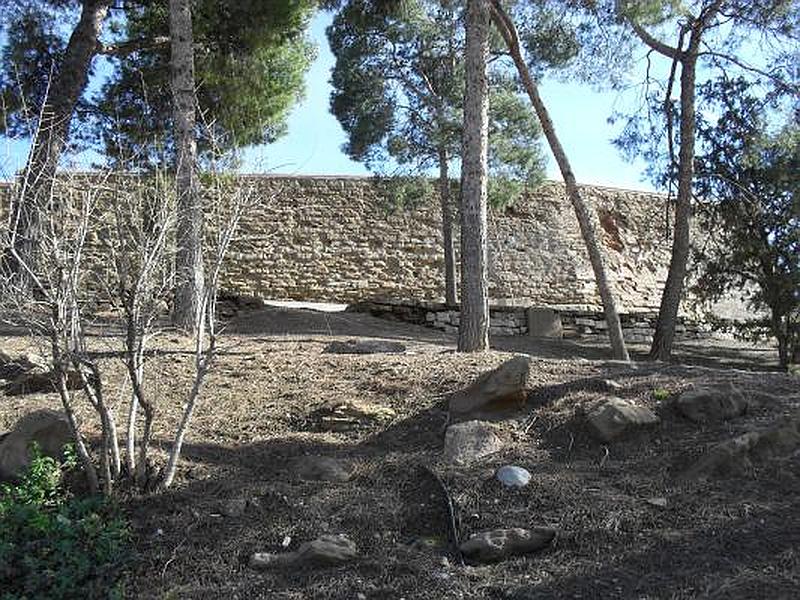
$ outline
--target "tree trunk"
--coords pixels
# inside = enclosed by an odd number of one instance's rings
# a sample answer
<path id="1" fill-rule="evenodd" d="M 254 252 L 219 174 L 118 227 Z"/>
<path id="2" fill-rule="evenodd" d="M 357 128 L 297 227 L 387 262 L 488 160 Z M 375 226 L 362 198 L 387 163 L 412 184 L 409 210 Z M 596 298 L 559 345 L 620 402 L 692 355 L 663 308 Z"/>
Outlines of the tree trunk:
<path id="1" fill-rule="evenodd" d="M 457 302 L 457 296 L 455 268 L 455 251 L 453 239 L 453 215 L 448 166 L 447 150 L 442 146 L 439 150 L 439 187 L 442 217 L 442 228 L 444 252 L 445 280 L 445 303 L 454 306 Z"/>
<path id="2" fill-rule="evenodd" d="M 11 251 L 3 259 L 3 269 L 18 274 L 23 288 L 31 289 L 30 280 L 23 265 L 32 272 L 36 272 L 39 237 L 40 212 L 48 208 L 57 167 L 68 138 L 71 119 L 76 106 L 86 86 L 92 59 L 96 52 L 98 41 L 111 0 L 85 0 L 83 4 L 80 19 L 71 35 L 61 63 L 54 72 L 43 106 L 40 110 L 40 122 L 32 140 L 24 177 L 14 203 L 11 224 L 12 230 Z"/>
<path id="3" fill-rule="evenodd" d="M 680 141 L 678 175 L 678 187 L 675 212 L 674 236 L 668 274 L 663 292 L 653 340 L 649 356 L 652 360 L 668 360 L 671 354 L 680 303 L 682 297 L 690 248 L 690 230 L 692 211 L 691 203 L 694 168 L 695 118 L 695 88 L 697 55 L 702 29 L 695 27 L 692 32 L 688 48 L 681 58 L 680 129 Z"/>
<path id="4" fill-rule="evenodd" d="M 468 0 L 466 24 L 466 55 L 465 59 L 466 85 L 464 103 L 464 123 L 461 183 L 462 196 L 461 209 L 461 264 L 462 294 L 458 344 L 458 350 L 468 352 L 488 350 L 489 316 L 487 261 L 487 162 L 488 140 L 488 94 L 486 64 L 488 49 L 489 13 L 485 0 Z"/>
<path id="5" fill-rule="evenodd" d="M 204 286 L 203 251 L 203 213 L 196 167 L 195 108 L 195 87 L 191 6 L 190 0 L 169 0 L 171 51 L 171 82 L 173 94 L 176 159 L 177 230 L 176 239 L 176 287 L 173 311 L 173 321 L 176 326 L 191 332 L 201 325 L 200 305 Z"/>
<path id="6" fill-rule="evenodd" d="M 582 197 L 568 159 L 558 137 L 548 111 L 538 92 L 538 87 L 534 81 L 522 56 L 517 32 L 512 22 L 500 5 L 498 0 L 494 0 L 492 7 L 493 19 L 506 42 L 526 91 L 542 126 L 543 131 L 563 177 L 568 196 L 573 206 L 593 271 L 602 302 L 614 359 L 627 361 L 629 358 L 622 333 L 621 325 L 614 298 L 608 280 L 602 255 L 598 244 L 595 228 L 588 209 Z"/>

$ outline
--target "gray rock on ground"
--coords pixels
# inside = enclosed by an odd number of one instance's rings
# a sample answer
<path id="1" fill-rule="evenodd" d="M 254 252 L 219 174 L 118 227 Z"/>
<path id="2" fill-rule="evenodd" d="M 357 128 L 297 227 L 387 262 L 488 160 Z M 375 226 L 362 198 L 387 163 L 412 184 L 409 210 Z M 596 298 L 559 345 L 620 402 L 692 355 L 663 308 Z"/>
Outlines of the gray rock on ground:
<path id="1" fill-rule="evenodd" d="M 47 362 L 41 357 L 31 353 L 19 355 L 15 357 L 1 350 L 0 351 L 0 380 L 13 380 L 29 372 L 36 371 L 42 373 L 48 371 Z"/>
<path id="2" fill-rule="evenodd" d="M 790 455 L 800 448 L 800 421 L 785 421 L 768 428 L 743 434 L 713 446 L 683 474 L 687 477 L 705 479 L 712 477 L 731 477 L 747 475 L 753 472 L 753 460 L 763 460 Z"/>
<path id="3" fill-rule="evenodd" d="M 475 534 L 460 545 L 460 550 L 466 559 L 475 563 L 488 563 L 497 562 L 515 556 L 525 555 L 539 550 L 549 545 L 555 537 L 555 531 L 548 528 L 536 528 L 531 530 L 519 528 L 510 528 L 508 529 L 497 529 Z"/>
<path id="4" fill-rule="evenodd" d="M 304 543 L 295 552 L 281 553 L 254 553 L 250 559 L 250 566 L 257 569 L 281 567 L 312 566 L 335 566 L 347 563 L 357 558 L 358 553 L 356 544 L 345 535 L 323 535 L 313 541 Z"/>
<path id="5" fill-rule="evenodd" d="M 73 441 L 70 428 L 64 413 L 43 409 L 28 414 L 20 418 L 9 433 L 0 439 L 0 479 L 10 479 L 20 476 L 31 463 L 31 446 L 34 441 L 38 444 L 43 455 L 59 458 L 63 455 L 63 446 Z"/>
<path id="6" fill-rule="evenodd" d="M 493 370 L 483 374 L 467 387 L 454 393 L 449 399 L 449 415 L 451 422 L 483 418 L 495 418 L 509 416 L 520 411 L 524 407 L 527 396 L 527 387 L 532 360 L 529 356 L 516 356 Z"/>
<path id="7" fill-rule="evenodd" d="M 619 438 L 628 433 L 641 428 L 658 424 L 661 420 L 649 408 L 638 405 L 632 402 L 618 398 L 608 398 L 593 408 L 587 415 L 587 422 L 592 432 L 600 441 L 609 442 Z"/>
<path id="8" fill-rule="evenodd" d="M 323 352 L 327 353 L 342 354 L 363 354 L 386 353 L 402 353 L 406 351 L 406 345 L 400 342 L 374 339 L 367 339 L 357 340 L 354 339 L 345 341 L 335 341 L 331 342 L 324 348 Z"/>
<path id="9" fill-rule="evenodd" d="M 297 458 L 291 465 L 291 471 L 294 478 L 305 481 L 315 481 L 346 482 L 351 478 L 353 470 L 352 464 L 348 461 L 331 457 L 310 455 Z"/>
<path id="10" fill-rule="evenodd" d="M 749 406 L 748 398 L 733 385 L 712 387 L 706 386 L 700 387 L 685 392 L 677 399 L 677 408 L 684 416 L 697 423 L 707 423 L 718 422 L 736 417 L 745 413 Z"/>
<path id="11" fill-rule="evenodd" d="M 468 465 L 490 455 L 494 454 L 503 449 L 504 443 L 498 427 L 490 423 L 473 420 L 451 425 L 446 429 L 444 447 L 444 457 L 446 461 L 456 465 Z"/>

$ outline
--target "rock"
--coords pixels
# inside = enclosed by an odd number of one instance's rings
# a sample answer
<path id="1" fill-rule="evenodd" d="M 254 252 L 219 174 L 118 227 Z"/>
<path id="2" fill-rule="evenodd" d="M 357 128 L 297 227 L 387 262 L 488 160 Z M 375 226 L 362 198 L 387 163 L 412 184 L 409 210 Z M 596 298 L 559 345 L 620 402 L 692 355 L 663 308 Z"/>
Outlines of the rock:
<path id="1" fill-rule="evenodd" d="M 7 395 L 12 396 L 23 395 L 33 393 L 51 393 L 57 391 L 57 383 L 56 376 L 54 371 L 42 371 L 38 367 L 20 375 L 5 385 L 3 390 Z M 71 370 L 67 372 L 67 388 L 71 390 L 82 389 L 82 381 L 78 371 Z"/>
<path id="2" fill-rule="evenodd" d="M 730 385 L 725 387 L 701 387 L 682 393 L 677 402 L 677 408 L 684 416 L 697 423 L 703 423 L 718 422 L 736 417 L 745 413 L 749 405 L 748 399 L 734 386 Z"/>
<path id="3" fill-rule="evenodd" d="M 346 401 L 329 404 L 313 412 L 310 417 L 320 431 L 343 432 L 364 427 L 368 427 L 377 424 L 386 424 L 396 417 L 395 411 L 388 407 L 356 401 Z"/>
<path id="4" fill-rule="evenodd" d="M 449 462 L 460 465 L 466 465 L 502 450 L 504 445 L 497 427 L 490 423 L 479 421 L 467 421 L 449 426 L 446 431 L 444 446 L 444 457 Z"/>
<path id="5" fill-rule="evenodd" d="M 292 474 L 298 479 L 308 481 L 317 481 L 346 482 L 352 477 L 352 465 L 347 461 L 330 457 L 320 456 L 303 456 L 295 460 L 292 465 Z"/>
<path id="6" fill-rule="evenodd" d="M 402 353 L 406 351 L 406 347 L 403 343 L 385 340 L 368 339 L 366 340 L 357 340 L 353 339 L 345 341 L 334 341 L 330 343 L 324 348 L 323 352 L 327 353 L 344 354 L 362 354 L 385 353 Z"/>
<path id="7" fill-rule="evenodd" d="M 652 506 L 662 508 L 666 508 L 668 504 L 667 498 L 663 497 L 652 497 L 645 500 L 646 503 Z"/>
<path id="8" fill-rule="evenodd" d="M 47 362 L 41 357 L 34 354 L 25 354 L 14 357 L 0 350 L 0 379 L 7 380 L 13 380 L 31 371 L 37 371 L 42 373 L 47 371 Z"/>
<path id="9" fill-rule="evenodd" d="M 346 536 L 341 535 L 324 535 L 311 542 L 306 542 L 295 552 L 275 554 L 271 553 L 256 553 L 252 555 L 249 563 L 252 568 L 269 568 L 283 566 L 297 566 L 301 565 L 316 566 L 334 566 L 343 564 L 357 558 L 358 554 L 356 544 Z"/>
<path id="10" fill-rule="evenodd" d="M 540 307 L 530 307 L 526 312 L 529 337 L 541 337 L 562 339 L 563 335 L 563 328 L 560 313 L 552 309 Z"/>
<path id="11" fill-rule="evenodd" d="M 498 469 L 495 475 L 498 480 L 507 487 L 525 487 L 530 483 L 531 477 L 530 472 L 523 468 L 518 466 L 507 465 Z"/>
<path id="12" fill-rule="evenodd" d="M 555 531 L 548 528 L 536 528 L 532 530 L 517 528 L 499 529 L 474 534 L 468 540 L 461 544 L 460 549 L 463 555 L 472 562 L 483 563 L 497 562 L 513 556 L 529 554 L 545 547 L 551 543 L 555 536 Z"/>
<path id="13" fill-rule="evenodd" d="M 749 432 L 713 446 L 696 462 L 684 474 L 690 478 L 728 477 L 746 475 L 752 472 L 754 459 L 761 460 L 790 455 L 800 447 L 800 422 L 788 421 L 762 430 Z"/>
<path id="14" fill-rule="evenodd" d="M 44 409 L 27 414 L 19 419 L 12 430 L 0 440 L 0 479 L 9 479 L 17 477 L 30 465 L 31 459 L 30 447 L 34 441 L 38 444 L 43 455 L 58 458 L 62 457 L 64 445 L 73 441 L 71 430 L 65 416 L 59 412 Z"/>
<path id="15" fill-rule="evenodd" d="M 518 412 L 523 408 L 527 395 L 526 389 L 532 361 L 529 356 L 516 356 L 493 370 L 483 374 L 467 387 L 453 394 L 449 401 L 449 412 L 451 421 L 490 417 L 500 417 Z"/>
<path id="16" fill-rule="evenodd" d="M 587 422 L 595 436 L 603 442 L 609 442 L 635 429 L 659 423 L 659 418 L 650 409 L 619 398 L 609 398 L 593 408 L 587 416 Z"/>

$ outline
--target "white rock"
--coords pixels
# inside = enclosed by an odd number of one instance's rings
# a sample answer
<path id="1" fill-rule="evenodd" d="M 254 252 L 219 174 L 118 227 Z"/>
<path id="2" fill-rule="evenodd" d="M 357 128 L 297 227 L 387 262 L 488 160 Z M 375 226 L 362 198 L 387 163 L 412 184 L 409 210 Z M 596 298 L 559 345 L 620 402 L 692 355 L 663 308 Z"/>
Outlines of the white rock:
<path id="1" fill-rule="evenodd" d="M 513 465 L 507 465 L 498 469 L 495 475 L 498 480 L 507 487 L 525 487 L 530 483 L 531 475 L 529 471 L 521 467 Z"/>

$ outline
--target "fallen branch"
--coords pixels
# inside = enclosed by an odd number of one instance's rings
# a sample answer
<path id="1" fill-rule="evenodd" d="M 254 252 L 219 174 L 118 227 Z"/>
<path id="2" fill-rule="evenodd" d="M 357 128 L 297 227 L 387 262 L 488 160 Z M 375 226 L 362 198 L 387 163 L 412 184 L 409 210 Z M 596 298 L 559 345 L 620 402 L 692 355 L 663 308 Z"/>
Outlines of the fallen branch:
<path id="1" fill-rule="evenodd" d="M 448 515 L 449 536 L 454 548 L 453 550 L 460 566 L 464 566 L 465 564 L 460 548 L 460 543 L 457 524 L 457 520 L 455 510 L 455 504 L 449 491 L 446 485 L 437 473 L 429 467 L 425 465 L 420 465 L 421 469 L 429 474 L 437 483 L 443 495 Z"/>

